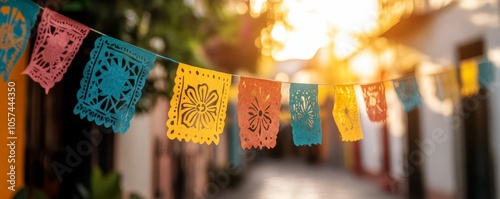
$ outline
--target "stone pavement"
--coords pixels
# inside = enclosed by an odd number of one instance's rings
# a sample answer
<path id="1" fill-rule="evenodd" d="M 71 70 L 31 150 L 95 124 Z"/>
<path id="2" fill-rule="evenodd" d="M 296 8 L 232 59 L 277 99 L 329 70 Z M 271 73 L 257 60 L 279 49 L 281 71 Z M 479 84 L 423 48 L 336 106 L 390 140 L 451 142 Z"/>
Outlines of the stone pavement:
<path id="1" fill-rule="evenodd" d="M 398 196 L 383 192 L 376 183 L 367 180 L 359 179 L 344 171 L 337 169 L 320 166 L 311 165 L 303 162 L 286 160 L 266 160 L 255 164 L 248 170 L 239 186 L 232 188 L 225 188 L 217 198 L 222 199 L 324 199 L 328 198 L 341 199 L 394 199 Z"/>

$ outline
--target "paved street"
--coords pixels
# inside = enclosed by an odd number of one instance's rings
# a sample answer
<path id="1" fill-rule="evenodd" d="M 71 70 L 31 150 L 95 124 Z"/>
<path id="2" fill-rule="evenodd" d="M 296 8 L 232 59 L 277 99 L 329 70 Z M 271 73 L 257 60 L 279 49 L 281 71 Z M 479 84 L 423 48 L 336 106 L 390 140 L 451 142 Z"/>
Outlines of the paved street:
<path id="1" fill-rule="evenodd" d="M 327 198 L 344 199 L 390 199 L 397 198 L 397 196 L 382 192 L 375 183 L 356 178 L 350 174 L 340 170 L 318 166 L 314 166 L 298 161 L 289 161 L 267 160 L 251 166 L 253 167 L 247 171 L 243 182 L 237 187 L 233 189 L 229 188 L 224 189 L 218 198 L 223 199 L 320 199 Z"/>

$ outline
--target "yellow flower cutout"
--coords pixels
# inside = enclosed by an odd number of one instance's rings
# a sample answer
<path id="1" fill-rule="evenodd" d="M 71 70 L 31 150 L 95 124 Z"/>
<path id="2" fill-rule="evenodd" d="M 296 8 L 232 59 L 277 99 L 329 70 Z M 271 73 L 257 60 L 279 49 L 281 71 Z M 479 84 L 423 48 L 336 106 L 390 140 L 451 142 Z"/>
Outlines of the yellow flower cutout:
<path id="1" fill-rule="evenodd" d="M 205 143 L 210 144 L 215 142 L 216 146 L 219 142 L 219 136 L 222 132 L 224 127 L 231 83 L 231 75 L 210 70 L 195 67 L 180 63 L 176 74 L 174 92 L 171 102 L 171 107 L 168 113 L 169 119 L 166 124 L 168 128 L 167 137 L 172 140 L 177 139 L 180 141 L 184 140 L 202 144 Z"/>
<path id="2" fill-rule="evenodd" d="M 350 86 L 335 86 L 335 102 L 333 112 L 334 119 L 339 129 L 342 142 L 343 141 L 355 141 L 363 139 L 360 118 L 357 105 L 355 92 L 354 88 L 351 84 Z"/>

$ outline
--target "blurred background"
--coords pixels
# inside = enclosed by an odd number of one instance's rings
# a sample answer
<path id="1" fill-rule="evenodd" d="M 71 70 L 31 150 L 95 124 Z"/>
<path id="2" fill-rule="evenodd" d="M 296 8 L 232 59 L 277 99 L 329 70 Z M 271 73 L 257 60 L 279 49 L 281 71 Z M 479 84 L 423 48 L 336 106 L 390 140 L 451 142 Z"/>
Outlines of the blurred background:
<path id="1" fill-rule="evenodd" d="M 49 8 L 108 35 L 185 63 L 228 73 L 281 81 L 319 84 L 323 139 L 322 144 L 310 147 L 297 147 L 293 145 L 288 106 L 288 84 L 282 84 L 283 104 L 277 146 L 273 149 L 241 150 L 237 120 L 237 80 L 233 82 L 233 89 L 224 132 L 218 146 L 172 141 L 167 138 L 165 125 L 177 65 L 159 58 L 149 76 L 130 128 L 125 134 L 115 134 L 111 131 L 72 114 L 85 65 L 94 42 L 100 35 L 94 32 L 89 34 L 63 80 L 46 95 L 41 87 L 21 73 L 28 61 L 28 52 L 11 76 L 17 84 L 18 133 L 25 137 L 17 148 L 19 192 L 6 198 L 122 198 L 129 199 L 231 198 L 427 198 L 431 199 L 474 198 L 500 198 L 500 146 L 500 120 L 500 96 L 498 79 L 474 95 L 462 95 L 461 90 L 465 85 L 460 80 L 460 65 L 492 63 L 494 75 L 500 71 L 500 2 L 496 0 L 352 0 L 346 1 L 316 0 L 36 0 L 37 4 Z M 364 139 L 357 142 L 341 142 L 331 113 L 334 103 L 333 95 L 325 84 L 358 84 L 385 81 L 416 75 L 424 103 L 422 107 L 406 113 L 392 86 L 387 87 L 388 120 L 384 123 L 371 123 L 367 116 L 362 95 L 357 95 Z"/>

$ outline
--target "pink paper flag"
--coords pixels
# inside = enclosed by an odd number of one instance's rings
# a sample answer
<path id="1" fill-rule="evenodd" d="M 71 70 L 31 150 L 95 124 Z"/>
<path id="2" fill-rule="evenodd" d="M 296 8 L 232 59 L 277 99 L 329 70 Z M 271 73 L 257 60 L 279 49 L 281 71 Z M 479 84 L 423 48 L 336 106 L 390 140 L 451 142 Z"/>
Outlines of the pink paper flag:
<path id="1" fill-rule="evenodd" d="M 34 81 L 39 83 L 45 90 L 47 95 L 49 91 L 55 83 L 60 81 L 74 58 L 80 47 L 84 38 L 89 34 L 89 28 L 49 9 L 45 8 L 43 12 L 43 15 L 38 27 L 38 31 L 36 40 L 29 65 L 23 73 L 29 75 Z"/>

